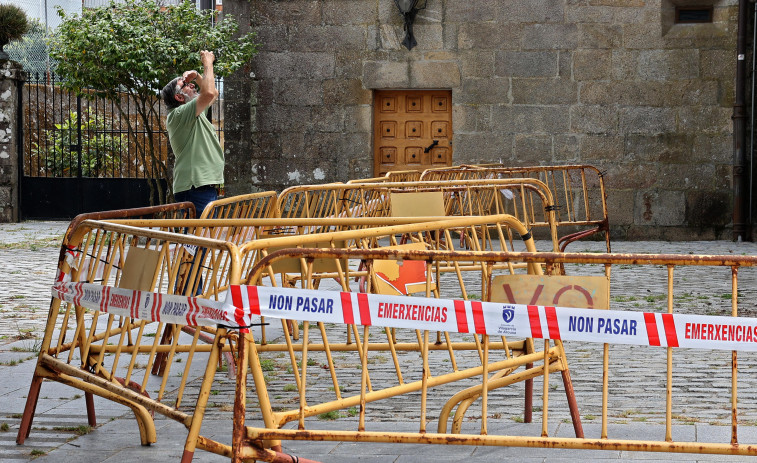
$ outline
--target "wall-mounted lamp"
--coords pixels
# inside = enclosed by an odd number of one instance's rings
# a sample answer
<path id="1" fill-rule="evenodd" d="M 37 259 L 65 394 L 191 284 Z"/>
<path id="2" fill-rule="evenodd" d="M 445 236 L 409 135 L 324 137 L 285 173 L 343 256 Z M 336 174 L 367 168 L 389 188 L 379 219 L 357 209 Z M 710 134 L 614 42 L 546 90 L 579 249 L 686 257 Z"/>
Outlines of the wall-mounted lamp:
<path id="1" fill-rule="evenodd" d="M 423 0 L 423 5 L 418 7 L 419 0 L 395 0 L 395 3 L 404 18 L 404 29 L 406 33 L 405 37 L 401 43 L 409 50 L 418 44 L 413 35 L 412 26 L 418 11 L 426 7 L 426 0 Z"/>

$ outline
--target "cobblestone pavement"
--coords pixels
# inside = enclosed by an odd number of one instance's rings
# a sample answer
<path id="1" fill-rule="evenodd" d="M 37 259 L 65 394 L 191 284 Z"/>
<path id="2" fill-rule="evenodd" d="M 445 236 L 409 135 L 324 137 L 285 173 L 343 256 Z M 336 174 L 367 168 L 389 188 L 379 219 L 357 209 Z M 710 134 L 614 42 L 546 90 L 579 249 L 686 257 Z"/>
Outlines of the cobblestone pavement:
<path id="1" fill-rule="evenodd" d="M 44 329 L 50 300 L 50 288 L 54 279 L 59 247 L 68 224 L 67 222 L 25 222 L 14 224 L 0 224 L 0 270 L 2 290 L 0 290 L 0 345 L 20 337 L 39 337 Z"/>
<path id="2" fill-rule="evenodd" d="M 16 446 L 14 440 L 34 362 L 36 344 L 44 329 L 60 240 L 68 223 L 60 222 L 31 222 L 0 225 L 0 257 L 3 289 L 0 293 L 0 379 L 0 426 L 8 424 L 7 433 L 0 427 L 0 461 L 27 461 L 37 449 L 41 461 L 106 461 L 138 459 L 165 459 L 179 456 L 185 434 L 180 425 L 158 418 L 159 442 L 150 449 L 140 449 L 133 420 L 124 407 L 105 401 L 96 402 L 101 426 L 90 435 L 79 426 L 87 421 L 79 391 L 58 384 L 46 383 L 31 437 L 25 446 Z M 674 356 L 674 440 L 690 440 L 728 435 L 730 415 L 731 353 L 725 352 L 679 349 Z M 666 349 L 635 346 L 610 346 L 610 409 L 611 437 L 632 438 L 651 432 L 657 440 L 665 421 Z M 730 316 L 730 268 L 699 267 L 675 270 L 676 302 L 689 313 Z M 565 342 L 572 376 L 587 436 L 597 437 L 601 411 L 602 346 L 596 344 Z M 666 269 L 647 266 L 617 266 L 612 269 L 611 308 L 623 310 L 665 310 Z M 619 253 L 757 255 L 757 243 L 710 242 L 615 242 L 612 251 Z M 757 442 L 757 354 L 739 353 L 739 401 L 741 442 Z M 558 461 L 576 458 L 575 453 L 528 453 L 523 449 L 462 449 L 446 447 L 446 454 L 434 458 L 443 461 L 485 461 L 494 458 L 516 458 L 522 461 Z M 356 458 L 353 444 L 320 448 L 318 443 L 300 443 L 288 447 L 294 454 L 299 449 L 329 451 L 322 461 L 416 461 L 421 453 L 397 454 L 380 447 L 358 452 L 365 457 Z M 391 402 L 370 405 L 375 429 L 397 429 L 417 421 L 420 396 L 408 395 L 400 408 Z M 234 381 L 219 373 L 205 421 L 212 424 L 215 433 L 229 437 L 231 424 L 229 406 L 233 401 Z M 512 404 L 503 408 L 490 408 L 493 429 L 499 426 L 517 426 L 522 409 L 522 386 L 497 390 L 490 399 L 492 404 Z M 570 436 L 571 428 L 562 384 L 556 375 L 550 384 L 550 423 L 554 423 L 551 435 Z M 757 317 L 757 268 L 739 270 L 739 291 L 741 315 Z M 283 404 L 298 400 L 283 375 L 268 374 L 269 388 Z M 724 457 L 635 454 L 646 460 L 723 461 Z M 583 452 L 581 459 L 633 459 L 627 452 Z M 597 242 L 573 243 L 568 251 L 602 252 L 605 244 Z M 450 391 L 441 391 L 429 398 L 428 410 L 438 410 Z M 567 269 L 569 274 L 601 274 L 602 267 L 575 266 Z M 358 363 L 345 354 L 341 359 L 346 370 Z M 219 461 L 212 455 L 198 453 L 197 461 Z M 441 356 L 430 365 L 432 370 L 445 367 Z M 254 399 L 249 405 L 249 418 L 256 418 Z M 542 384 L 538 378 L 535 385 L 536 396 L 540 396 Z M 161 437 L 161 432 L 183 436 L 179 439 Z M 393 364 L 386 362 L 386 375 L 393 375 Z M 275 364 L 285 369 L 286 359 L 274 359 Z M 359 385 L 359 369 L 354 368 L 355 383 Z M 195 398 L 189 395 L 182 403 L 191 404 Z M 329 371 L 320 369 L 326 384 Z M 128 438 L 123 437 L 123 429 L 128 429 Z"/>

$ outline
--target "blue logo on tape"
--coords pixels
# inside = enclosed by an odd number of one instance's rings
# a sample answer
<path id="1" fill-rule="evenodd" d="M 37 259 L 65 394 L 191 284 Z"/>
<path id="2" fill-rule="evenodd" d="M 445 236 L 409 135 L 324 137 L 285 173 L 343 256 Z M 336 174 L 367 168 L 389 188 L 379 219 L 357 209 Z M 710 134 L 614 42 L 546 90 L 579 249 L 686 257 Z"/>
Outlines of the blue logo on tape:
<path id="1" fill-rule="evenodd" d="M 509 306 L 506 306 L 503 308 L 502 315 L 503 318 L 506 323 L 510 323 L 514 318 L 515 312 L 513 308 Z"/>

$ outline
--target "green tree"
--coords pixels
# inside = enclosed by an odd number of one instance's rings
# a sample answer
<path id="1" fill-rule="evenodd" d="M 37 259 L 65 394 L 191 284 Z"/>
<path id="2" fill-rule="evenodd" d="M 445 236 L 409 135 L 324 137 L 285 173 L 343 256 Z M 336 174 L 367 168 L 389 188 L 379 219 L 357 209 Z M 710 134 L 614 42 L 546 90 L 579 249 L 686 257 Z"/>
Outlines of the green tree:
<path id="1" fill-rule="evenodd" d="M 186 1 L 178 5 L 164 6 L 152 0 L 127 0 L 122 3 L 112 2 L 109 6 L 83 10 L 82 14 L 67 15 L 59 8 L 58 13 L 63 20 L 50 42 L 50 56 L 57 61 L 57 71 L 65 81 L 64 86 L 81 94 L 88 88 L 94 90 L 96 95 L 112 99 L 128 126 L 129 135 L 143 165 L 152 167 L 154 177 L 166 179 L 170 185 L 170 170 L 158 151 L 156 135 L 164 132 L 164 122 L 159 113 L 158 96 L 160 88 L 187 69 L 202 69 L 198 52 L 204 49 L 214 51 L 216 58 L 214 69 L 218 77 L 226 76 L 247 63 L 257 51 L 254 32 L 237 37 L 238 25 L 233 18 L 227 15 L 220 19 L 214 10 L 197 10 L 193 4 Z M 156 184 L 151 186 L 153 202 L 165 202 L 169 197 Z M 138 115 L 136 122 L 126 116 L 128 107 L 134 109 Z M 137 137 L 137 131 L 146 131 L 146 137 Z"/>
<path id="2" fill-rule="evenodd" d="M 12 60 L 16 61 L 22 65 L 26 71 L 33 73 L 38 73 L 43 74 L 47 71 L 55 68 L 55 62 L 49 59 L 49 69 L 48 68 L 48 56 L 45 27 L 39 20 L 30 19 L 30 30 L 19 40 L 10 43 L 4 48 Z"/>

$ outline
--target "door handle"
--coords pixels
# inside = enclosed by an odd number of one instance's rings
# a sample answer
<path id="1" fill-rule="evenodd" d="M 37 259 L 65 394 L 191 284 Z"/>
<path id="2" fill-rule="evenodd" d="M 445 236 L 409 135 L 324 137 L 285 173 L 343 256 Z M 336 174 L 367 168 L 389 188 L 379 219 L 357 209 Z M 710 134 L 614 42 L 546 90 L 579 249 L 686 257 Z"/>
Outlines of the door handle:
<path id="1" fill-rule="evenodd" d="M 433 141 L 429 146 L 424 149 L 424 153 L 429 153 L 431 149 L 439 144 L 439 141 L 437 140 L 433 140 Z"/>

